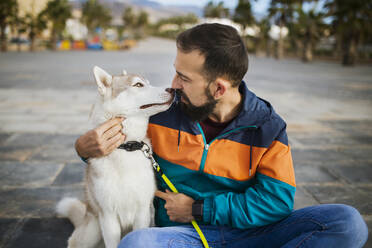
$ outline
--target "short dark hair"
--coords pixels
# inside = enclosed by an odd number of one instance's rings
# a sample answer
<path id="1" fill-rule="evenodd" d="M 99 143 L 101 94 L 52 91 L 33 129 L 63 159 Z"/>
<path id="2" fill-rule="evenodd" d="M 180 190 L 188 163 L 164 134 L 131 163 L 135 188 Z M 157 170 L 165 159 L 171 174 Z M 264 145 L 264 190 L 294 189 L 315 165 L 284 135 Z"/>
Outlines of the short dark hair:
<path id="1" fill-rule="evenodd" d="M 203 69 L 209 82 L 214 80 L 218 77 L 223 77 L 231 81 L 233 88 L 239 85 L 247 71 L 248 67 L 248 57 L 246 48 L 236 29 L 230 26 L 214 23 L 210 24 L 204 24 L 198 25 L 179 34 L 177 38 L 177 48 L 186 53 L 198 50 L 205 56 L 205 60 Z"/>

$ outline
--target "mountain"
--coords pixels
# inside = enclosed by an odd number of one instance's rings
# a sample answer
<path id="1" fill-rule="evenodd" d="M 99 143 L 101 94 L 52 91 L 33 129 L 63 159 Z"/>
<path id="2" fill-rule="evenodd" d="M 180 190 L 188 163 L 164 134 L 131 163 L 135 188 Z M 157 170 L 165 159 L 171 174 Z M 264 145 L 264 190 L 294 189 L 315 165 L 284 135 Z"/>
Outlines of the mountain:
<path id="1" fill-rule="evenodd" d="M 184 15 L 191 13 L 195 14 L 196 16 L 201 17 L 203 12 L 202 8 L 196 6 L 190 5 L 164 5 L 154 1 L 148 0 L 99 0 L 100 3 L 108 7 L 112 10 L 113 19 L 113 23 L 118 25 L 122 24 L 121 16 L 125 8 L 132 7 L 135 12 L 138 12 L 142 10 L 146 11 L 149 15 L 149 22 L 155 22 L 159 20 L 159 19 L 171 17 L 171 16 Z M 87 0 L 70 0 L 73 6 L 77 8 L 81 7 L 82 2 L 83 4 Z"/>

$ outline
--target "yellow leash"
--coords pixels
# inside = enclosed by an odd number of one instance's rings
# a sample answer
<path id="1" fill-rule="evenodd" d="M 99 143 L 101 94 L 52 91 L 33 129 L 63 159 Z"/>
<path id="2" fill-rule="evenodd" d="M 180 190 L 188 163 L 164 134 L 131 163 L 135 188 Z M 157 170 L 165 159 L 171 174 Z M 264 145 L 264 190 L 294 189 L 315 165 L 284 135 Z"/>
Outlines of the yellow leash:
<path id="1" fill-rule="evenodd" d="M 166 176 L 162 171 L 159 164 L 156 162 L 151 153 L 149 146 L 145 143 L 144 144 L 144 148 L 141 149 L 146 157 L 151 160 L 152 165 L 155 171 L 160 174 L 163 179 L 167 185 L 174 193 L 178 193 L 178 191 L 173 184 Z M 207 241 L 199 226 L 195 220 L 194 219 L 191 223 L 197 232 L 200 237 L 203 244 L 205 248 L 209 248 L 208 242 Z"/>

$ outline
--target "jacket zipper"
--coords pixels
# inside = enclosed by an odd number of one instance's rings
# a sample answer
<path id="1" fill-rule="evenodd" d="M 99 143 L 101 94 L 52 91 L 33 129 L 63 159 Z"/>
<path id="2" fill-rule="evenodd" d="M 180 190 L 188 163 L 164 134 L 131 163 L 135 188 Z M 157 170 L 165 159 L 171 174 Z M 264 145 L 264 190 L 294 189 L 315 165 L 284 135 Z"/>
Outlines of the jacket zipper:
<path id="1" fill-rule="evenodd" d="M 206 139 L 203 131 L 198 121 L 197 124 L 197 125 L 202 135 L 203 140 L 204 144 L 204 147 L 201 161 L 199 170 L 201 173 L 204 169 L 205 164 L 208 152 L 211 144 L 216 140 L 226 135 L 242 129 L 251 128 L 255 130 L 257 129 L 257 126 L 253 125 L 254 126 L 245 126 L 237 128 L 234 129 L 220 135 L 219 135 L 213 139 L 208 143 L 207 144 Z M 252 145 L 251 143 L 250 145 Z"/>

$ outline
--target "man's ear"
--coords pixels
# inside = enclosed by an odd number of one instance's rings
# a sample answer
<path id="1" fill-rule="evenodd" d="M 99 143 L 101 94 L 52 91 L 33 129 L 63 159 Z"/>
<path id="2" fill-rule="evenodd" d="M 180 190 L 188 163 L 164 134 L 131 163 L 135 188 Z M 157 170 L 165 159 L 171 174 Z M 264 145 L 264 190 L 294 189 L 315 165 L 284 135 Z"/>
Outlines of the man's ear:
<path id="1" fill-rule="evenodd" d="M 98 88 L 99 93 L 103 96 L 106 95 L 107 91 L 108 91 L 107 88 L 110 88 L 112 83 L 112 76 L 108 73 L 99 67 L 97 66 L 96 65 L 93 69 L 94 75 Z"/>
<path id="2" fill-rule="evenodd" d="M 230 84 L 231 83 L 222 78 L 217 78 L 214 84 L 214 92 L 213 90 L 212 94 L 215 98 L 216 99 L 220 99 L 226 92 Z"/>

